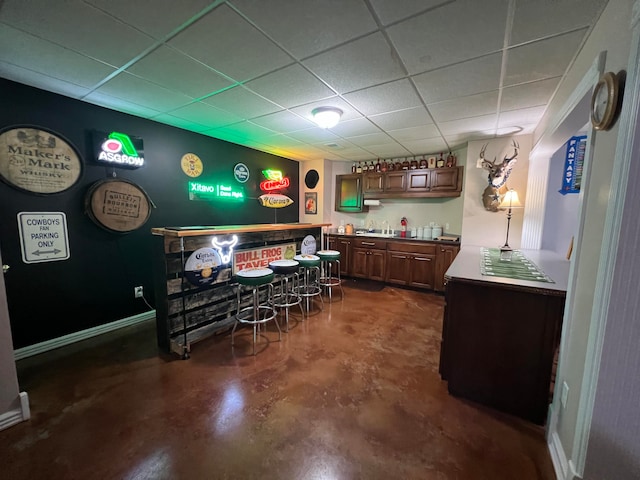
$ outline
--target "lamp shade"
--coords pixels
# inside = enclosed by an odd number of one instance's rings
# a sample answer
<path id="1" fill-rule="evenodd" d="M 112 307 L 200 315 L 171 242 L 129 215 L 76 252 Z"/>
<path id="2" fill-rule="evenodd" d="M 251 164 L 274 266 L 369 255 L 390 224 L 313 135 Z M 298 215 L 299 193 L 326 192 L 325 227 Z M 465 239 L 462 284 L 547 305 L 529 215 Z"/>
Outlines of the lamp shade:
<path id="1" fill-rule="evenodd" d="M 523 206 L 519 199 L 518 195 L 516 191 L 511 189 L 506 192 L 500 204 L 500 208 L 514 208 L 523 207 Z"/>
<path id="2" fill-rule="evenodd" d="M 318 107 L 312 111 L 312 116 L 314 121 L 322 128 L 331 128 L 335 126 L 339 121 L 343 112 L 339 109 L 334 107 Z"/>

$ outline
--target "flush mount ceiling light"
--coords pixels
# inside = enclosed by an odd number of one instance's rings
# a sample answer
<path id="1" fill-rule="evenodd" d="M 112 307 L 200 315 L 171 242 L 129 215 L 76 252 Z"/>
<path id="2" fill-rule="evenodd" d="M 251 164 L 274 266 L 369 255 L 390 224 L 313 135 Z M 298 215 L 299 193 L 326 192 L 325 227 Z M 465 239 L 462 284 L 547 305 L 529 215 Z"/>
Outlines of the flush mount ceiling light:
<path id="1" fill-rule="evenodd" d="M 314 121 L 322 128 L 331 128 L 335 126 L 339 121 L 343 112 L 343 111 L 337 108 L 333 107 L 319 107 L 312 110 L 312 116 Z"/>

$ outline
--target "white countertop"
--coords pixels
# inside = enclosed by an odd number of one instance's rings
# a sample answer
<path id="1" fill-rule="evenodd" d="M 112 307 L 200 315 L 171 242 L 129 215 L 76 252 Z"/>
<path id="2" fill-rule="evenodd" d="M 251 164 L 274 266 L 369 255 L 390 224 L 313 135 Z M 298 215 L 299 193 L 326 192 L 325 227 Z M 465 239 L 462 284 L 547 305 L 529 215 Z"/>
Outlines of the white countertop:
<path id="1" fill-rule="evenodd" d="M 543 250 L 518 249 L 543 272 L 555 282 L 553 283 L 514 279 L 502 277 L 482 275 L 481 270 L 482 255 L 480 246 L 463 246 L 445 275 L 445 279 L 457 279 L 524 287 L 565 292 L 567 291 L 570 263 L 564 256 L 554 252 Z"/>

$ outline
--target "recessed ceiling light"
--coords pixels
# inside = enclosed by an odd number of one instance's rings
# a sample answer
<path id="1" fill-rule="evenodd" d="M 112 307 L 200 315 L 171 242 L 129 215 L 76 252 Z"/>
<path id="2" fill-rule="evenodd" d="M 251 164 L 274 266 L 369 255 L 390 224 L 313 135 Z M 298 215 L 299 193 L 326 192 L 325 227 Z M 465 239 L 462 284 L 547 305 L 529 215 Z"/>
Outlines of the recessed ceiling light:
<path id="1" fill-rule="evenodd" d="M 322 128 L 331 128 L 335 126 L 339 121 L 344 111 L 334 107 L 319 107 L 312 110 L 312 116 L 314 121 Z"/>

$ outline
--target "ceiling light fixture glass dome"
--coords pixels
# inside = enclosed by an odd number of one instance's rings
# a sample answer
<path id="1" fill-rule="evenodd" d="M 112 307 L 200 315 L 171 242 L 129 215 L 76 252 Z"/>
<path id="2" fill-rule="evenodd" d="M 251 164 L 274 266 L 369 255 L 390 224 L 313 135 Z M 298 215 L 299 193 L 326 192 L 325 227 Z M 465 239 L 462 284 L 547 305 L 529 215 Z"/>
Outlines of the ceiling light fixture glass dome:
<path id="1" fill-rule="evenodd" d="M 312 110 L 312 116 L 314 121 L 322 128 L 331 128 L 335 126 L 339 121 L 343 112 L 339 108 L 331 107 L 319 107 Z"/>

